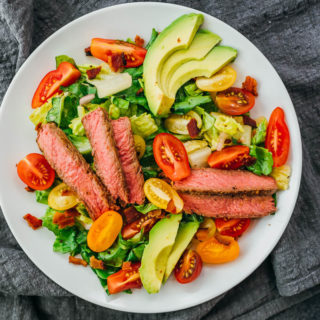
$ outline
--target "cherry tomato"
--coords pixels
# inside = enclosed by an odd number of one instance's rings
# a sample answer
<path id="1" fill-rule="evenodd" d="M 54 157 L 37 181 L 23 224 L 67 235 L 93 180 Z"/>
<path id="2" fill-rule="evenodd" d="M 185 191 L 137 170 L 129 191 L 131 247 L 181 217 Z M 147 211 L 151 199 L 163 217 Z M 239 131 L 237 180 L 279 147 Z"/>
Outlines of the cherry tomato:
<path id="1" fill-rule="evenodd" d="M 222 235 L 230 236 L 236 238 L 240 236 L 246 231 L 250 224 L 250 219 L 236 219 L 222 218 L 218 218 L 214 220 L 216 221 L 215 222 L 218 232 Z"/>
<path id="2" fill-rule="evenodd" d="M 250 150 L 249 147 L 237 145 L 235 146 L 227 147 L 220 151 L 216 151 L 211 154 L 208 159 L 208 163 L 210 167 L 222 169 L 229 169 L 234 170 L 239 168 L 243 166 L 247 166 L 252 164 L 255 162 L 255 158 L 251 157 L 249 154 Z"/>
<path id="3" fill-rule="evenodd" d="M 144 186 L 144 190 L 145 194 L 149 201 L 158 207 L 172 213 L 178 213 L 182 210 L 184 205 L 182 200 L 178 194 L 169 184 L 162 180 L 157 178 L 150 178 L 145 182 Z"/>
<path id="4" fill-rule="evenodd" d="M 53 184 L 55 177 L 55 171 L 51 167 L 43 155 L 36 153 L 29 154 L 18 163 L 17 168 L 17 173 L 21 180 L 31 188 L 37 190 L 44 190 L 49 188 Z"/>
<path id="5" fill-rule="evenodd" d="M 121 67 L 131 68 L 140 66 L 143 63 L 147 50 L 143 48 L 133 44 L 124 41 L 118 40 L 114 40 L 97 38 L 93 38 L 91 41 L 90 51 L 93 56 L 104 61 L 108 63 L 113 70 L 116 71 Z"/>
<path id="6" fill-rule="evenodd" d="M 62 211 L 67 210 L 74 207 L 75 206 L 79 203 L 79 199 L 77 197 L 69 188 L 65 183 L 61 183 L 50 191 L 48 198 L 48 205 L 52 208 L 56 210 Z"/>
<path id="7" fill-rule="evenodd" d="M 32 101 L 32 108 L 36 108 L 41 106 L 43 104 L 50 98 L 59 91 L 60 86 L 68 86 L 75 82 L 81 75 L 80 71 L 69 62 L 62 62 L 56 70 L 51 71 L 44 76 L 34 94 Z"/>
<path id="8" fill-rule="evenodd" d="M 223 67 L 219 72 L 215 73 L 212 77 L 208 78 L 204 77 L 200 77 L 196 79 L 196 84 L 198 88 L 204 91 L 215 92 L 222 91 L 227 89 L 233 85 L 236 79 L 237 74 L 235 70 L 230 66 Z"/>
<path id="9" fill-rule="evenodd" d="M 255 99 L 254 95 L 247 90 L 233 87 L 232 87 L 222 92 L 219 92 L 216 96 L 216 102 L 220 110 L 229 115 L 241 115 L 247 112 L 253 108 L 255 103 Z"/>
<path id="10" fill-rule="evenodd" d="M 196 250 L 199 255 L 204 263 L 217 264 L 229 262 L 235 260 L 239 255 L 240 249 L 237 241 L 232 237 L 216 234 L 215 236 L 203 242 L 201 242 L 197 245 Z"/>
<path id="11" fill-rule="evenodd" d="M 285 164 L 287 160 L 290 146 L 290 136 L 288 128 L 285 121 L 285 115 L 283 109 L 278 106 L 271 114 L 267 130 L 265 146 L 271 152 L 273 157 L 274 167 L 279 167 Z"/>
<path id="12" fill-rule="evenodd" d="M 167 177 L 174 181 L 178 181 L 183 179 L 187 177 L 191 174 L 190 165 L 189 165 L 187 153 L 183 144 L 179 139 L 172 135 L 168 133 L 159 133 L 155 138 L 153 144 L 153 151 L 155 160 L 160 168 L 162 169 Z"/>
<path id="13" fill-rule="evenodd" d="M 210 238 L 215 235 L 216 231 L 216 227 L 215 223 L 212 218 L 207 218 L 207 216 L 201 224 L 196 234 L 196 238 L 200 241 L 204 241 Z"/>
<path id="14" fill-rule="evenodd" d="M 111 275 L 107 278 L 107 284 L 109 293 L 112 294 L 118 293 L 122 291 L 134 288 L 141 288 L 142 284 L 140 278 L 139 269 L 142 263 L 138 262 L 136 263 L 132 263 L 128 266 L 126 263 L 126 267 Z"/>
<path id="15" fill-rule="evenodd" d="M 193 250 L 189 249 L 188 251 L 187 249 L 179 260 L 174 270 L 174 274 L 177 281 L 182 284 L 189 283 L 193 281 L 200 275 L 202 268 L 202 262 L 201 258 L 197 252 Z"/>

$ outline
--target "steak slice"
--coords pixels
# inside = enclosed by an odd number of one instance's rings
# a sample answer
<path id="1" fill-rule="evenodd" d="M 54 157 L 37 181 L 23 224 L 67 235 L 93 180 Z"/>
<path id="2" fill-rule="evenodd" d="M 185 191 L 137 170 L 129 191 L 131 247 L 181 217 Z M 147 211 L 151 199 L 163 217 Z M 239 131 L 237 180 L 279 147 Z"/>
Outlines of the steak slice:
<path id="1" fill-rule="evenodd" d="M 259 218 L 275 212 L 276 208 L 272 196 L 217 196 L 203 195 L 179 193 L 184 203 L 184 211 L 187 213 L 194 213 L 208 217 L 223 218 Z"/>
<path id="2" fill-rule="evenodd" d="M 129 202 L 132 203 L 143 204 L 145 199 L 144 190 L 143 192 L 144 179 L 141 166 L 140 165 L 135 148 L 130 119 L 127 117 L 122 117 L 117 120 L 113 120 L 112 124 L 114 135 L 115 142 L 119 152 L 120 160 L 123 170 L 125 178 L 129 191 Z"/>
<path id="3" fill-rule="evenodd" d="M 48 123 L 43 125 L 42 125 L 38 132 L 37 142 L 40 149 L 51 166 L 57 173 L 60 178 L 77 194 L 79 198 L 85 205 L 92 219 L 96 220 L 101 214 L 110 209 L 118 209 L 110 200 L 108 192 L 100 181 L 91 169 L 89 165 L 67 137 L 64 132 L 53 123 Z"/>
<path id="4" fill-rule="evenodd" d="M 173 186 L 177 191 L 187 193 L 194 193 L 212 195 L 223 195 L 227 194 L 248 195 L 270 195 L 277 191 L 276 181 L 272 177 L 264 176 L 259 176 L 248 171 L 234 170 L 225 170 L 210 168 L 202 168 L 200 169 L 193 169 L 190 176 L 183 180 L 174 182 Z"/>
<path id="5" fill-rule="evenodd" d="M 85 115 L 82 120 L 86 133 L 92 147 L 96 172 L 103 183 L 107 188 L 114 199 L 120 198 L 123 204 L 127 204 L 129 200 L 128 196 L 129 194 L 125 179 L 124 173 L 120 162 L 118 153 L 113 136 L 113 129 L 106 110 L 100 107 Z"/>

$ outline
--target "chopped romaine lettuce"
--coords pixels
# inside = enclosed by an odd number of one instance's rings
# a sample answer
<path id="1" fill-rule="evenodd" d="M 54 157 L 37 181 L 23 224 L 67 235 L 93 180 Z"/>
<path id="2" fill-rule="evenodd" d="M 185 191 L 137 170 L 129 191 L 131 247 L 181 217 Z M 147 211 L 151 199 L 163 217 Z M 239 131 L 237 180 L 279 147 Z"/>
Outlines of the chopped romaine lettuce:
<path id="1" fill-rule="evenodd" d="M 130 119 L 133 133 L 141 136 L 145 138 L 149 136 L 158 130 L 158 126 L 156 125 L 155 121 L 151 116 L 150 114 L 144 113 L 139 116 L 133 115 Z"/>
<path id="2" fill-rule="evenodd" d="M 144 214 L 146 214 L 151 211 L 159 209 L 158 207 L 151 203 L 146 203 L 148 204 L 136 205 L 135 208 L 136 210 Z"/>
<path id="3" fill-rule="evenodd" d="M 34 125 L 36 126 L 40 123 L 46 123 L 46 118 L 49 111 L 52 107 L 52 99 L 49 99 L 48 102 L 44 103 L 41 107 L 35 109 L 32 113 L 29 118 Z"/>
<path id="4" fill-rule="evenodd" d="M 146 49 L 148 50 L 156 39 L 158 35 L 158 33 L 153 27 L 150 39 L 147 45 L 146 44 Z"/>
<path id="5" fill-rule="evenodd" d="M 272 153 L 267 150 L 267 149 L 253 145 L 251 146 L 250 147 L 250 154 L 251 156 L 256 158 L 256 162 L 252 165 L 246 168 L 249 170 L 258 175 L 269 175 L 272 171 L 273 162 Z"/>
<path id="6" fill-rule="evenodd" d="M 92 150 L 90 143 L 87 137 L 83 136 L 79 136 L 71 134 L 67 136 L 69 137 L 68 138 L 81 154 L 85 155 L 86 154 L 91 154 Z"/>
<path id="7" fill-rule="evenodd" d="M 184 86 L 185 93 L 189 96 L 193 96 L 193 97 L 201 95 L 204 92 L 198 88 L 195 83 L 196 82 L 193 82 Z"/>
<path id="8" fill-rule="evenodd" d="M 114 97 L 114 95 L 111 99 L 111 103 L 112 103 L 118 107 L 119 109 L 123 109 L 128 110 L 130 104 L 129 101 L 123 99 L 118 97 Z"/>
<path id="9" fill-rule="evenodd" d="M 231 117 L 224 115 L 221 115 L 217 116 L 214 124 L 215 128 L 220 131 L 230 135 L 233 136 L 235 135 L 243 132 L 243 126 Z"/>
<path id="10" fill-rule="evenodd" d="M 158 176 L 158 171 L 153 169 L 142 167 L 143 175 L 144 175 L 144 179 L 146 180 L 150 178 L 154 178 Z"/>
<path id="11" fill-rule="evenodd" d="M 65 92 L 67 92 L 75 95 L 79 97 L 80 98 L 87 95 L 91 94 L 95 94 L 96 96 L 97 90 L 94 86 L 83 82 L 83 79 L 81 79 L 67 87 L 61 87 L 61 89 Z"/>
<path id="12" fill-rule="evenodd" d="M 71 122 L 68 127 L 72 129 L 72 134 L 74 135 L 81 136 L 85 136 L 85 131 L 81 120 L 82 118 L 85 114 L 85 108 L 81 106 L 78 106 L 77 109 L 78 117 L 71 120 Z"/>
<path id="13" fill-rule="evenodd" d="M 123 73 L 124 72 L 125 72 L 129 73 L 132 77 L 133 80 L 137 80 L 137 79 L 142 77 L 143 73 L 143 65 L 140 66 L 136 68 L 128 68 L 124 69 Z"/>
<path id="14" fill-rule="evenodd" d="M 214 125 L 204 133 L 204 137 L 208 142 L 211 148 L 211 150 L 216 150 L 218 145 L 219 139 L 219 133 L 217 129 L 216 129 Z"/>
<path id="15" fill-rule="evenodd" d="M 76 64 L 73 58 L 70 57 L 66 55 L 60 55 L 55 57 L 56 64 L 56 68 L 58 68 L 59 65 L 63 62 L 68 62 L 74 65 L 75 67 L 76 65 Z"/>
<path id="16" fill-rule="evenodd" d="M 258 125 L 256 132 L 252 139 L 252 144 L 257 145 L 263 143 L 265 140 L 266 135 L 267 123 L 266 119 L 263 119 Z"/>
<path id="17" fill-rule="evenodd" d="M 208 95 L 203 96 L 199 95 L 200 96 L 188 96 L 183 100 L 174 104 L 172 108 L 174 113 L 183 114 L 184 114 L 188 112 L 197 106 L 204 104 L 206 104 L 212 102 L 212 100 L 210 96 Z"/>
<path id="18" fill-rule="evenodd" d="M 36 190 L 35 193 L 36 197 L 36 201 L 40 203 L 45 204 L 47 205 L 48 203 L 48 198 L 49 194 L 52 189 L 53 188 L 50 188 L 46 190 Z"/>

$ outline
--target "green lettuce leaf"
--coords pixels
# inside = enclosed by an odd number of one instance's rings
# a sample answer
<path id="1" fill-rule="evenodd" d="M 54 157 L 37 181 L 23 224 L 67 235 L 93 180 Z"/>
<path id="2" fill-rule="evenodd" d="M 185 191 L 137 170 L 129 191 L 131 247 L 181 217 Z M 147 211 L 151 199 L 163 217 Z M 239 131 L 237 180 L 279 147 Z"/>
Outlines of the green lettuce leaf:
<path id="1" fill-rule="evenodd" d="M 249 170 L 258 175 L 269 175 L 272 171 L 273 162 L 272 153 L 267 150 L 267 149 L 253 145 L 254 146 L 250 146 L 250 154 L 251 156 L 256 158 L 256 162 L 252 165 L 246 168 Z"/>
<path id="2" fill-rule="evenodd" d="M 204 104 L 206 104 L 212 102 L 212 100 L 210 96 L 208 95 L 203 95 L 205 96 L 198 95 L 200 96 L 188 96 L 182 101 L 175 103 L 172 108 L 173 108 L 173 112 L 179 114 L 184 114 L 188 112 L 197 106 Z"/>
<path id="3" fill-rule="evenodd" d="M 34 125 L 36 126 L 40 123 L 44 123 L 43 124 L 47 122 L 46 119 L 47 115 L 49 111 L 52 107 L 52 99 L 49 99 L 48 102 L 44 103 L 41 107 L 35 109 L 29 117 L 29 118 Z"/>
<path id="4" fill-rule="evenodd" d="M 144 113 L 139 116 L 133 115 L 130 119 L 133 133 L 141 136 L 145 138 L 151 135 L 158 130 L 158 126 L 156 125 L 155 121 L 151 116 L 150 114 Z"/>
<path id="5" fill-rule="evenodd" d="M 257 145 L 262 143 L 265 142 L 266 133 L 267 127 L 267 121 L 264 119 L 265 120 L 261 121 L 256 130 L 256 132 L 252 139 L 252 144 Z"/>
<path id="6" fill-rule="evenodd" d="M 68 62 L 75 66 L 76 68 L 76 64 L 74 60 L 74 59 L 66 55 L 60 55 L 55 57 L 56 64 L 56 68 L 58 68 L 59 65 L 63 62 Z"/>
<path id="7" fill-rule="evenodd" d="M 149 49 L 156 39 L 159 33 L 158 33 L 153 27 L 150 39 L 148 43 L 145 48 L 148 50 Z"/>
<path id="8" fill-rule="evenodd" d="M 69 139 L 72 143 L 77 149 L 80 153 L 84 155 L 93 153 L 92 152 L 92 148 L 90 143 L 87 137 L 70 134 L 68 137 Z"/>
<path id="9" fill-rule="evenodd" d="M 244 131 L 244 130 L 241 124 L 231 117 L 224 115 L 220 115 L 215 118 L 215 122 L 214 125 L 218 131 L 223 132 L 230 135 L 230 136 L 234 136 Z"/>
<path id="10" fill-rule="evenodd" d="M 77 232 L 75 228 L 65 227 L 67 228 L 60 229 L 55 241 L 53 245 L 53 251 L 63 253 L 72 253 L 77 248 L 78 244 L 76 241 L 76 236 Z"/>
<path id="11" fill-rule="evenodd" d="M 193 82 L 184 86 L 185 93 L 189 96 L 195 97 L 196 96 L 202 95 L 203 93 L 204 92 L 197 87 L 195 82 Z"/>
<path id="12" fill-rule="evenodd" d="M 136 204 L 135 209 L 139 212 L 143 214 L 146 214 L 151 211 L 159 209 L 158 207 L 151 203 L 146 203 L 148 204 L 137 205 Z"/>

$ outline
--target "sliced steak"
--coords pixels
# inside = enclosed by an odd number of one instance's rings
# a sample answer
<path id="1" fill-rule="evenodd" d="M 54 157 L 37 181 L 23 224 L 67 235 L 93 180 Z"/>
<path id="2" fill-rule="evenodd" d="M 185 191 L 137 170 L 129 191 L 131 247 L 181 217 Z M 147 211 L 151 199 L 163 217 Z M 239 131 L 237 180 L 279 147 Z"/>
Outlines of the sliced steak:
<path id="1" fill-rule="evenodd" d="M 49 123 L 41 126 L 38 132 L 37 142 L 40 149 L 49 163 L 59 176 L 78 196 L 84 203 L 87 208 L 90 215 L 93 220 L 97 219 L 101 214 L 110 209 L 117 209 L 110 199 L 109 193 L 91 169 L 89 165 L 78 151 L 69 140 L 62 130 L 57 127 L 54 123 Z"/>
<path id="2" fill-rule="evenodd" d="M 120 198 L 123 204 L 127 204 L 129 200 L 128 196 L 129 194 L 125 179 L 124 173 L 121 166 L 118 153 L 113 136 L 113 129 L 106 110 L 102 108 L 98 108 L 83 117 L 82 120 L 86 133 L 91 145 L 94 158 L 94 162 L 97 174 L 103 183 L 107 188 L 114 199 Z"/>
<path id="3" fill-rule="evenodd" d="M 219 218 L 217 217 L 230 218 L 257 218 L 265 216 L 275 212 L 276 210 L 272 196 L 217 196 L 203 195 L 179 193 L 184 202 L 184 211 L 187 213 L 194 213 L 205 216 Z"/>
<path id="4" fill-rule="evenodd" d="M 134 140 L 131 128 L 131 123 L 129 117 L 122 117 L 117 120 L 113 120 L 112 124 L 114 135 L 115 142 L 118 149 L 121 164 L 124 172 L 126 183 L 128 187 L 129 191 L 129 202 L 134 203 L 143 204 L 145 197 L 143 189 L 144 181 L 142 170 L 137 155 L 134 144 Z"/>
<path id="5" fill-rule="evenodd" d="M 180 181 L 174 182 L 173 186 L 177 191 L 187 193 L 195 193 L 213 195 L 235 194 L 240 195 L 272 195 L 277 189 L 276 182 L 272 177 L 264 176 L 259 176 L 248 171 L 234 170 L 224 170 L 209 168 L 205 168 L 201 169 L 193 169 L 190 176 Z"/>

